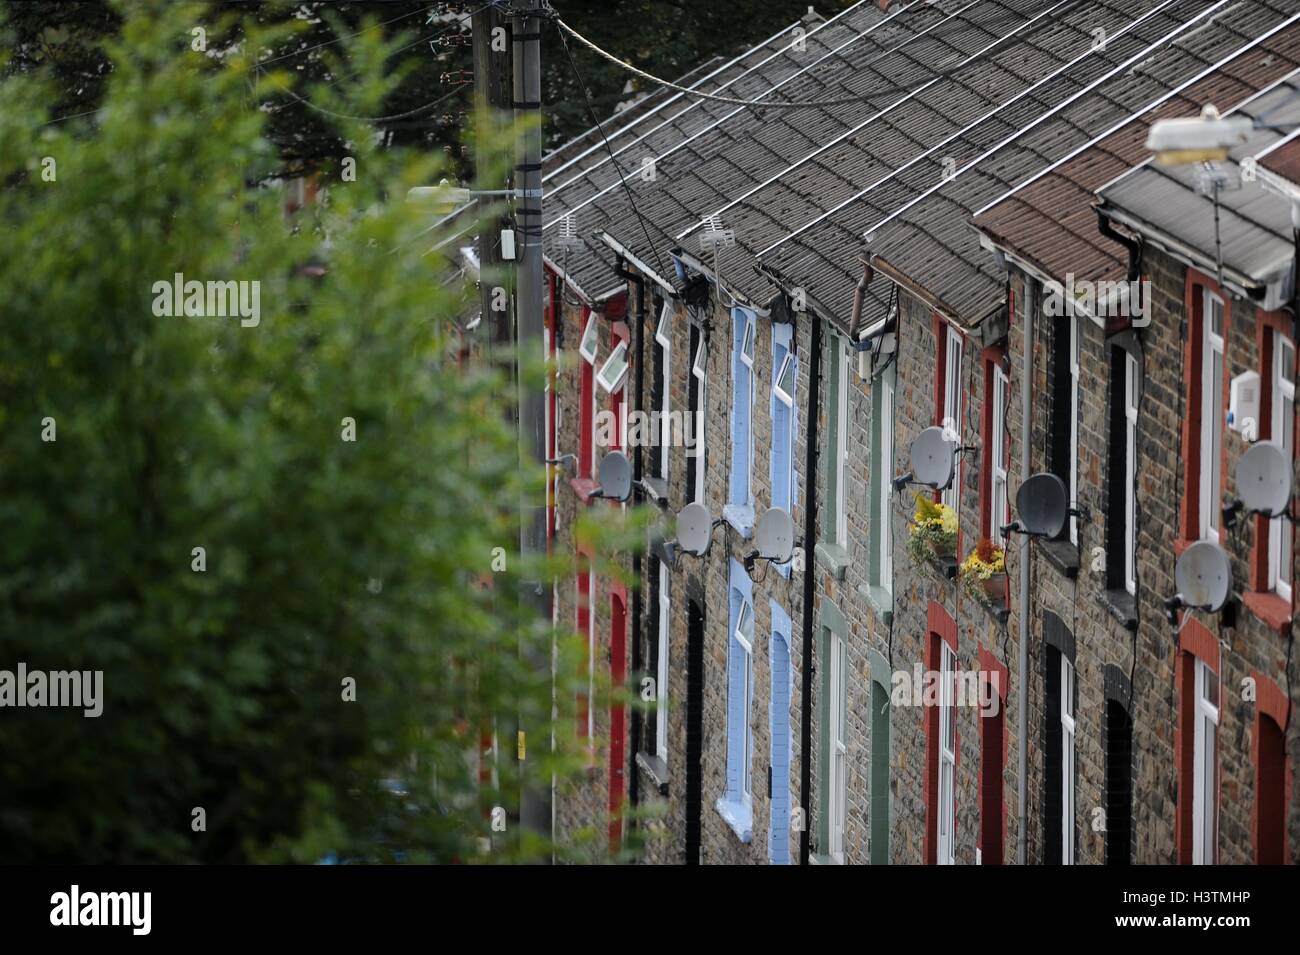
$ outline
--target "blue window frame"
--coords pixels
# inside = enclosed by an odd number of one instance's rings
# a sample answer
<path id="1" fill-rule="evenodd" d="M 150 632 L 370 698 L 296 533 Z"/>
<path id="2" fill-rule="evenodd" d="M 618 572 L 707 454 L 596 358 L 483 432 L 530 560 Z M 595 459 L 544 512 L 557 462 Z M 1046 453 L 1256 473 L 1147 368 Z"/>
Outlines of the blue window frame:
<path id="1" fill-rule="evenodd" d="M 794 466 L 794 451 L 797 434 L 797 406 L 795 393 L 798 374 L 798 361 L 792 350 L 793 326 L 775 323 L 772 327 L 773 339 L 773 375 L 770 411 L 772 422 L 770 457 L 771 505 L 792 513 L 797 494 L 797 481 Z M 777 567 L 783 575 L 789 576 L 789 562 Z"/>
<path id="2" fill-rule="evenodd" d="M 745 538 L 751 535 L 754 518 L 754 502 L 752 494 L 752 463 L 753 457 L 752 426 L 752 411 L 754 391 L 753 361 L 756 348 L 757 325 L 756 314 L 748 309 L 737 307 L 732 310 L 733 322 L 732 376 L 733 389 L 731 413 L 731 461 L 728 490 L 728 502 L 723 511 L 724 516 Z"/>
<path id="3" fill-rule="evenodd" d="M 728 679 L 726 792 L 716 803 L 717 810 L 743 843 L 752 841 L 752 776 L 753 732 L 751 719 L 754 687 L 754 662 L 753 658 L 755 623 L 752 582 L 741 563 L 732 558 L 730 562 Z"/>
<path id="4" fill-rule="evenodd" d="M 791 829 L 791 744 L 790 704 L 792 692 L 792 673 L 790 647 L 792 627 L 790 617 L 776 601 L 770 601 L 772 628 L 770 651 L 771 686 L 769 720 L 771 747 L 771 791 L 770 804 L 769 861 L 773 864 L 791 865 L 790 841 Z"/>

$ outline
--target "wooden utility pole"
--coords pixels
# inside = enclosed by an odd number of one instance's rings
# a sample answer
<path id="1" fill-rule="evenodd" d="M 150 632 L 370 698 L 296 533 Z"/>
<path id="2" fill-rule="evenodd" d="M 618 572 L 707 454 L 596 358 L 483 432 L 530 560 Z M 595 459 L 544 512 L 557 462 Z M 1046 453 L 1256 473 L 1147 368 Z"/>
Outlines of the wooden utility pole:
<path id="1" fill-rule="evenodd" d="M 542 237 L 541 41 L 543 0 L 513 0 L 513 103 L 516 121 L 516 161 L 514 178 L 516 235 L 516 356 L 521 366 L 544 359 L 544 279 Z M 518 391 L 520 466 L 527 472 L 546 468 L 545 395 L 542 385 L 532 385 L 522 373 L 516 376 Z M 520 759 L 521 801 L 520 822 L 525 829 L 550 835 L 552 827 L 551 780 L 530 772 L 524 759 Z M 530 494 L 521 503 L 521 551 L 525 562 L 542 560 L 547 552 L 545 494 Z M 525 584 L 527 598 L 548 626 L 551 621 L 551 582 L 539 579 Z M 535 648 L 526 654 L 529 665 L 551 670 L 551 653 L 539 655 Z M 536 747 L 548 745 L 539 732 L 531 744 Z"/>

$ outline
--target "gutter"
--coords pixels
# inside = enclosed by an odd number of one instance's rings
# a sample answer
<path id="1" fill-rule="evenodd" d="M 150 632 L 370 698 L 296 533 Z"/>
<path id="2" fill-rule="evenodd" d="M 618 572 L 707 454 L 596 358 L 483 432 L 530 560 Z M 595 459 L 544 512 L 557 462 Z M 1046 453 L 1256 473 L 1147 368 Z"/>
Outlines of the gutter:
<path id="1" fill-rule="evenodd" d="M 1028 661 L 1031 570 L 1030 563 L 1031 549 L 1029 535 L 1021 535 L 1019 556 L 1020 572 L 1018 671 L 1019 699 L 1017 718 L 1018 777 L 1017 782 L 1018 819 L 1016 864 L 1025 865 L 1027 844 L 1028 698 Z M 1038 300 L 1036 283 L 1031 279 L 1025 283 L 1021 397 L 1022 409 L 1021 428 L 1032 434 L 1032 400 L 1034 328 Z M 1022 483 L 1031 476 L 1031 440 L 1021 440 Z M 1012 306 L 1011 291 L 1008 287 L 1008 308 Z"/>
<path id="2" fill-rule="evenodd" d="M 607 231 L 601 231 L 599 235 L 600 240 L 610 247 L 616 254 L 634 267 L 641 273 L 649 278 L 659 285 L 666 295 L 676 297 L 677 289 L 666 279 L 659 275 L 632 252 L 616 240 Z M 628 277 L 624 269 L 620 267 L 616 270 L 621 277 Z M 643 282 L 642 278 L 638 277 L 634 281 Z"/>
<path id="3" fill-rule="evenodd" d="M 799 865 L 809 865 L 811 852 L 809 825 L 811 811 L 813 680 L 815 574 L 809 556 L 816 539 L 817 498 L 815 477 L 818 453 L 820 385 L 822 342 L 822 320 L 815 309 L 805 311 L 810 320 L 810 348 L 808 398 L 805 411 L 806 419 L 805 493 L 803 546 L 805 565 L 803 573 L 803 603 L 801 621 L 803 684 L 800 702 L 800 734 L 801 758 L 799 803 L 804 823 L 799 835 Z M 760 264 L 755 267 L 757 271 L 787 295 L 791 292 L 788 283 L 773 270 Z"/>

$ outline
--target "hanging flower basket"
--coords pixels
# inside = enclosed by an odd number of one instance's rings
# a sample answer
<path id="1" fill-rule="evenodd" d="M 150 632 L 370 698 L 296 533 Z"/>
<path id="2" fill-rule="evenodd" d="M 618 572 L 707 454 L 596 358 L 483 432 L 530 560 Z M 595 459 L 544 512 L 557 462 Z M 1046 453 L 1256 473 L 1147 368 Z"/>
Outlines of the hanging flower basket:
<path id="1" fill-rule="evenodd" d="M 950 557 L 955 555 L 957 536 L 957 519 L 954 510 L 942 502 L 936 503 L 919 492 L 916 496 L 916 507 L 911 524 L 908 546 L 910 555 L 915 563 L 922 563 L 933 557 Z"/>
<path id="2" fill-rule="evenodd" d="M 1005 602 L 1007 595 L 1007 579 L 1004 550 L 985 537 L 961 564 L 959 572 L 962 585 L 973 598 L 986 607 Z"/>

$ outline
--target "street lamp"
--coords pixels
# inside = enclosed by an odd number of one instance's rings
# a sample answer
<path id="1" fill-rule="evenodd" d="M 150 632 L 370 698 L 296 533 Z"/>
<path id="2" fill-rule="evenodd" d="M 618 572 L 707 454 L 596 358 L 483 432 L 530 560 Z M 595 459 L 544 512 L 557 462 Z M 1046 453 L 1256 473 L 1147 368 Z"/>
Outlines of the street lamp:
<path id="1" fill-rule="evenodd" d="M 1167 166 L 1226 160 L 1231 148 L 1245 143 L 1255 123 L 1249 116 L 1237 115 L 1223 118 L 1212 104 L 1207 104 L 1198 117 L 1160 120 L 1151 125 L 1145 146 L 1152 152 L 1157 163 Z"/>

